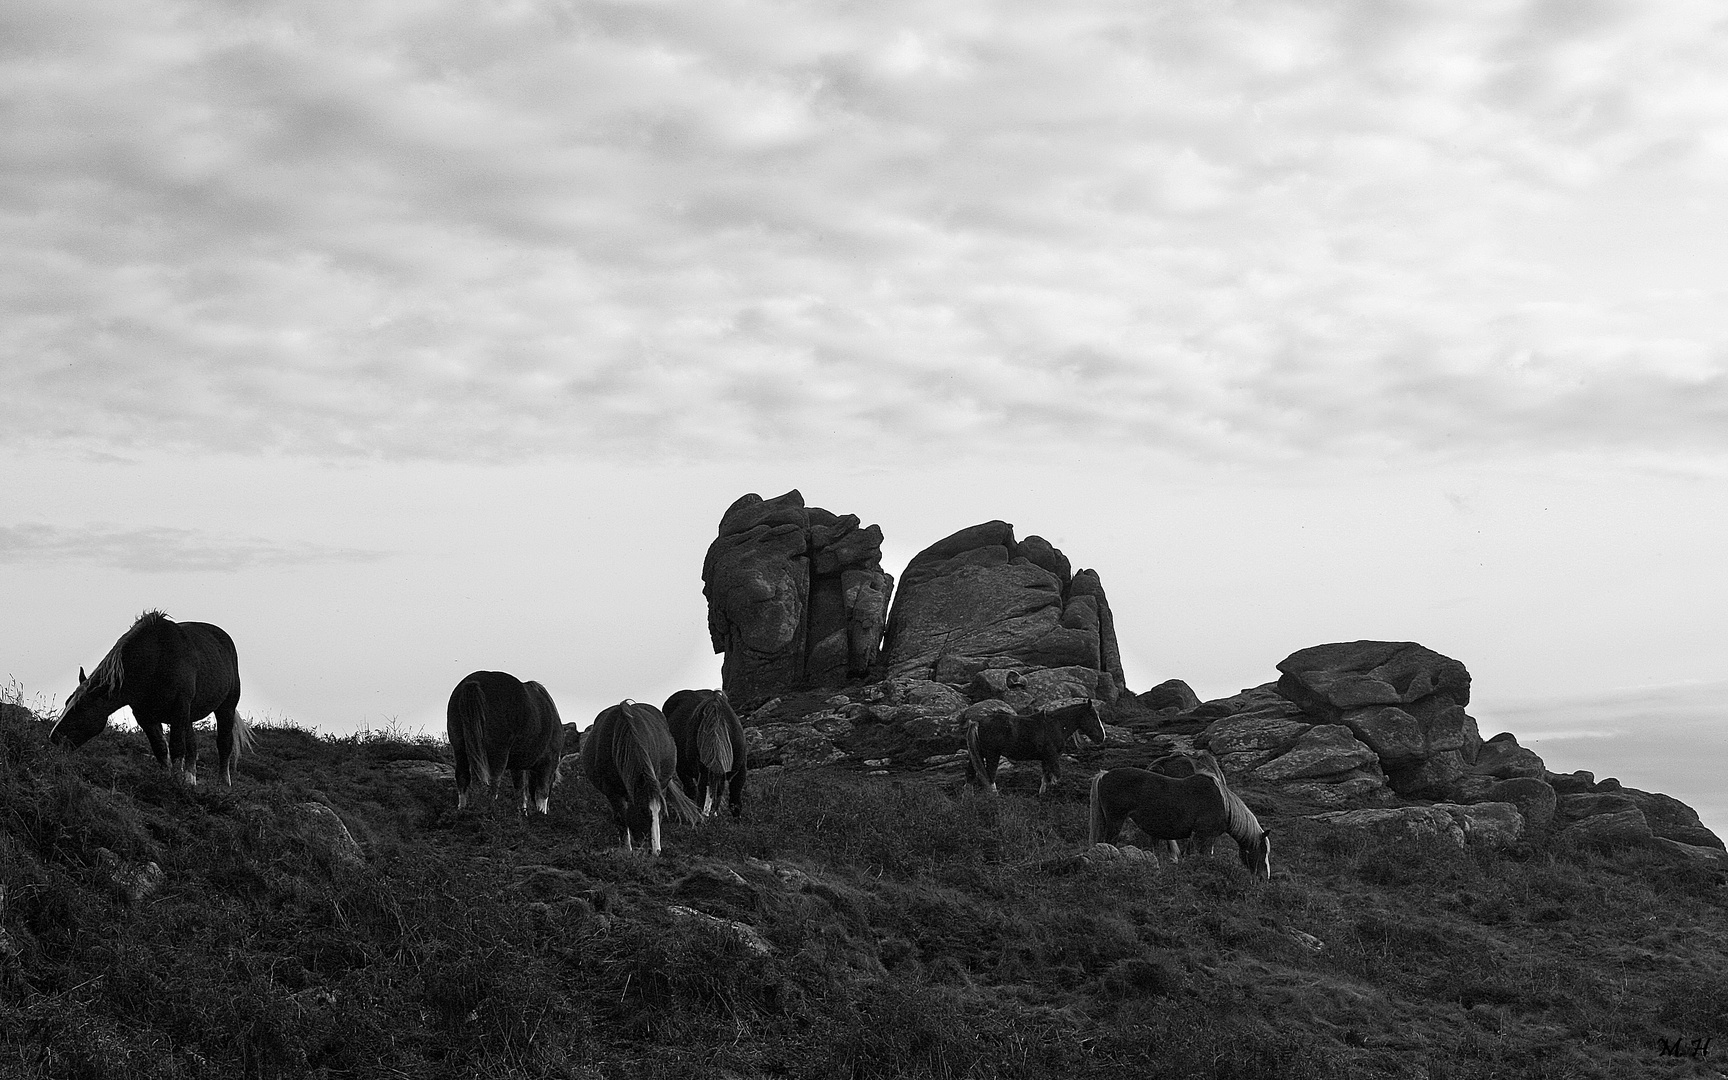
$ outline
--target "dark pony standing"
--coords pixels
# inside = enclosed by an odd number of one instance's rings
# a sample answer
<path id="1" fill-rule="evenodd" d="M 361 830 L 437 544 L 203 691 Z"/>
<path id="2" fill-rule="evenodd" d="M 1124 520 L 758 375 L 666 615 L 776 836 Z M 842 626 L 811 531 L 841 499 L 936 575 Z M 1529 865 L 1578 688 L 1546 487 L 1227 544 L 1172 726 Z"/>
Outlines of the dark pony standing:
<path id="1" fill-rule="evenodd" d="M 79 682 L 50 733 L 51 742 L 77 748 L 102 731 L 113 712 L 129 705 L 158 762 L 189 783 L 196 783 L 196 721 L 214 713 L 220 772 L 223 782 L 231 786 L 240 753 L 252 745 L 250 726 L 236 712 L 240 691 L 236 647 L 228 634 L 216 625 L 197 622 L 176 623 L 157 609 L 143 613 L 128 631 L 121 636 L 88 677 L 80 667 Z"/>
<path id="2" fill-rule="evenodd" d="M 1227 833 L 1236 841 L 1243 865 L 1263 879 L 1270 878 L 1270 837 L 1244 803 L 1223 782 L 1204 770 L 1179 778 L 1137 768 L 1125 767 L 1098 772 L 1090 784 L 1089 843 L 1113 843 L 1125 820 L 1132 820 L 1150 839 L 1177 842 L 1191 837 L 1209 853 L 1217 837 Z"/>
<path id="3" fill-rule="evenodd" d="M 690 824 L 698 822 L 701 813 L 676 782 L 677 750 L 664 715 L 652 706 L 627 700 L 600 712 L 581 740 L 579 758 L 584 775 L 609 800 L 622 845 L 629 851 L 636 842 L 647 841 L 656 855 L 661 849 L 661 816 L 669 809 Z"/>
<path id="4" fill-rule="evenodd" d="M 549 813 L 549 796 L 561 777 L 560 762 L 564 740 L 564 727 L 549 693 L 537 682 L 523 682 L 506 672 L 481 670 L 471 673 L 458 683 L 447 704 L 447 731 L 454 757 L 458 810 L 466 808 L 478 795 L 494 796 L 501 777 L 509 771 L 521 796 L 521 813 L 527 814 L 530 804 L 542 814 Z"/>
<path id="5" fill-rule="evenodd" d="M 996 793 L 996 775 L 1002 756 L 1018 761 L 1038 760 L 1042 767 L 1039 794 L 1043 794 L 1059 776 L 1061 753 L 1079 733 L 1084 733 L 1096 745 L 1103 745 L 1106 738 L 1095 700 L 1086 700 L 1046 707 L 1029 716 L 999 713 L 975 719 L 968 723 L 965 735 L 969 762 L 969 776 L 991 793 Z"/>
<path id="6" fill-rule="evenodd" d="M 723 690 L 681 690 L 668 697 L 662 708 L 676 746 L 678 777 L 686 793 L 698 804 L 704 818 L 716 810 L 724 789 L 734 818 L 740 815 L 747 770 L 747 749 L 742 725 Z"/>

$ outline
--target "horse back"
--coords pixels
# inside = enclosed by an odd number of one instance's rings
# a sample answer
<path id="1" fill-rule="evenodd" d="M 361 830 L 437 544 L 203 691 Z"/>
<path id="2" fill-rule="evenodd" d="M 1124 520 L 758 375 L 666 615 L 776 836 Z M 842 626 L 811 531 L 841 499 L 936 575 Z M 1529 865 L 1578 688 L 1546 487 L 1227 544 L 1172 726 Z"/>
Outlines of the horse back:
<path id="1" fill-rule="evenodd" d="M 603 791 L 633 790 L 645 779 L 655 783 L 662 782 L 676 770 L 677 748 L 664 715 L 651 705 L 626 701 L 601 711 L 587 735 L 581 741 L 579 759 L 585 776 Z"/>
<path id="2" fill-rule="evenodd" d="M 238 653 L 231 637 L 217 625 L 199 622 L 178 623 L 163 618 L 126 643 L 122 656 L 125 683 L 132 684 L 137 700 L 147 703 L 189 702 L 195 720 L 239 699 Z"/>

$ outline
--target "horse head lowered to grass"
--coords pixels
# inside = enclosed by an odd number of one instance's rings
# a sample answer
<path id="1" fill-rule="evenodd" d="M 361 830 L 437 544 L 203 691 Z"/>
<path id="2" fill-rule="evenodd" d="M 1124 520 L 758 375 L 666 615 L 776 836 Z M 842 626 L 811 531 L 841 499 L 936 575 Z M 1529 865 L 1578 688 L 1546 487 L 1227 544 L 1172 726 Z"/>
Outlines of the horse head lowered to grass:
<path id="1" fill-rule="evenodd" d="M 627 849 L 646 840 L 657 855 L 661 847 L 661 816 L 669 809 L 692 825 L 700 819 L 700 810 L 682 790 L 676 778 L 677 750 L 664 715 L 652 706 L 627 700 L 601 711 L 581 740 L 579 758 L 584 774 L 609 801 L 622 845 Z"/>
<path id="2" fill-rule="evenodd" d="M 1131 819 L 1147 837 L 1157 841 L 1175 842 L 1193 838 L 1197 846 L 1209 852 L 1216 838 L 1227 833 L 1237 842 L 1242 864 L 1262 879 L 1270 879 L 1270 836 L 1249 809 L 1222 780 L 1203 769 L 1179 778 L 1133 767 L 1122 767 L 1099 772 L 1091 781 L 1089 811 L 1089 843 L 1113 843 L 1124 822 Z"/>
<path id="3" fill-rule="evenodd" d="M 968 723 L 965 734 L 969 776 L 990 792 L 996 792 L 996 775 L 1002 756 L 1018 761 L 1038 760 L 1042 767 L 1039 794 L 1043 794 L 1059 776 L 1061 752 L 1083 733 L 1097 745 L 1104 745 L 1106 736 L 1096 702 L 1090 699 L 1043 707 L 1030 716 L 999 713 L 975 719 Z"/>
<path id="4" fill-rule="evenodd" d="M 50 734 L 50 742 L 76 749 L 102 731 L 113 713 L 129 705 L 157 760 L 187 782 L 196 783 L 196 721 L 214 713 L 220 773 L 224 783 L 231 785 L 240 753 L 251 745 L 250 725 L 236 713 L 240 690 L 236 649 L 230 635 L 215 625 L 197 622 L 176 623 L 161 611 L 146 611 L 115 643 L 88 677 L 80 667 L 78 687 L 72 692 Z"/>
<path id="5" fill-rule="evenodd" d="M 454 757 L 458 811 L 466 807 L 479 794 L 493 795 L 504 772 L 510 772 L 521 795 L 521 810 L 525 815 L 530 807 L 548 814 L 550 792 L 561 778 L 560 764 L 565 733 L 563 724 L 548 692 L 537 682 L 523 682 L 505 672 L 481 670 L 466 676 L 453 691 L 447 706 L 447 731 Z"/>

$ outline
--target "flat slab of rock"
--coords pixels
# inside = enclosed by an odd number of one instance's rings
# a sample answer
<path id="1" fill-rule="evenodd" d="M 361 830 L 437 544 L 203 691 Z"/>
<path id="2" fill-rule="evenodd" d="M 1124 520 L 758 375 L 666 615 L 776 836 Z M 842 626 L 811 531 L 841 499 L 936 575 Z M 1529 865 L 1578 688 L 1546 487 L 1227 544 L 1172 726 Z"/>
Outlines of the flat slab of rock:
<path id="1" fill-rule="evenodd" d="M 1450 813 L 1433 807 L 1407 806 L 1401 807 L 1368 808 L 1312 815 L 1311 820 L 1337 828 L 1372 834 L 1388 839 L 1404 839 L 1436 837 L 1460 847 L 1465 846 L 1465 833 Z"/>
<path id="2" fill-rule="evenodd" d="M 1505 802 L 1485 802 L 1467 805 L 1436 803 L 1433 808 L 1449 813 L 1463 830 L 1466 840 L 1503 848 L 1512 846 L 1523 836 L 1526 822 L 1516 806 Z"/>
<path id="3" fill-rule="evenodd" d="M 1254 769 L 1252 775 L 1259 779 L 1272 782 L 1315 778 L 1377 763 L 1374 752 L 1356 739 L 1349 729 L 1341 725 L 1315 725 L 1302 735 L 1287 751 Z"/>

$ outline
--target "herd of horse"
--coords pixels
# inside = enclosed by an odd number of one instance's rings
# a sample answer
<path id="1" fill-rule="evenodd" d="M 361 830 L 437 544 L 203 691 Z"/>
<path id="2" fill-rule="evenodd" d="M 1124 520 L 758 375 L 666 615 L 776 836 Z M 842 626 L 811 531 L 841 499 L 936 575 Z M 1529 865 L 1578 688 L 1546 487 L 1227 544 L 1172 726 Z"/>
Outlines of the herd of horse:
<path id="1" fill-rule="evenodd" d="M 459 680 L 447 705 L 447 729 L 454 760 L 458 812 L 494 795 L 506 773 L 520 793 L 522 813 L 548 813 L 552 790 L 571 756 L 582 774 L 608 800 L 621 845 L 661 851 L 661 819 L 669 813 L 692 825 L 717 811 L 723 796 L 734 816 L 741 814 L 748 755 L 742 723 L 722 690 L 679 690 L 659 708 L 627 699 L 600 712 L 572 755 L 564 753 L 565 727 L 547 689 L 504 672 L 481 670 Z M 76 748 L 102 731 L 112 713 L 129 705 L 158 762 L 189 783 L 196 783 L 196 721 L 215 715 L 219 775 L 231 786 L 240 754 L 253 741 L 249 725 L 236 711 L 240 690 L 236 647 L 227 632 L 209 623 L 175 622 L 158 610 L 141 615 L 74 690 L 50 733 L 50 742 Z M 1098 772 L 1090 782 L 1088 843 L 1113 843 L 1129 821 L 1170 858 L 1210 851 L 1221 836 L 1235 840 L 1243 865 L 1262 878 L 1270 878 L 1270 836 L 1230 786 L 1210 753 L 1161 757 L 1146 768 L 1120 767 Z M 1042 708 L 1030 715 L 986 710 L 966 723 L 967 772 L 971 781 L 993 794 L 1001 759 L 1040 762 L 1040 795 L 1059 778 L 1061 754 L 1083 735 L 1101 746 L 1107 737 L 1095 701 L 1087 700 Z"/>

